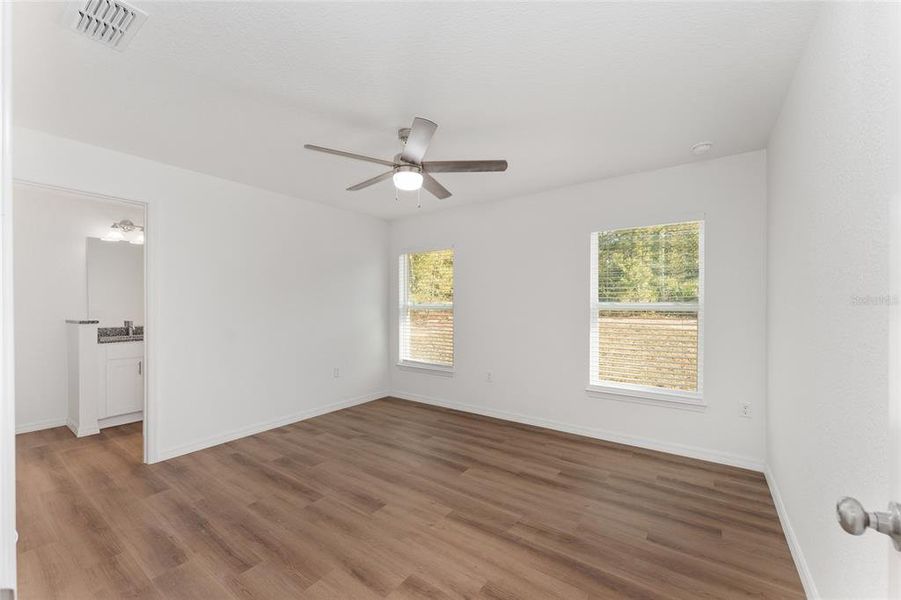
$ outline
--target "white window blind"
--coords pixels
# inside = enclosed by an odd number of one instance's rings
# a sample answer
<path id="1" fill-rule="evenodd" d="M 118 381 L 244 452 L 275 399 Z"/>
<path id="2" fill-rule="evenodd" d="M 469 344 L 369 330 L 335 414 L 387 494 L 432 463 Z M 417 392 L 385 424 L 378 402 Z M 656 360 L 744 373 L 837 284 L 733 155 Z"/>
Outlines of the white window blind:
<path id="1" fill-rule="evenodd" d="M 449 369 L 454 365 L 454 309 L 453 305 L 454 269 L 454 253 L 452 249 L 403 254 L 399 260 L 399 318 L 400 362 L 405 363 L 428 365 Z"/>
<path id="2" fill-rule="evenodd" d="M 634 392 L 658 392 L 700 400 L 702 390 L 703 222 L 689 222 L 591 233 L 590 385 L 602 388 L 617 388 Z"/>

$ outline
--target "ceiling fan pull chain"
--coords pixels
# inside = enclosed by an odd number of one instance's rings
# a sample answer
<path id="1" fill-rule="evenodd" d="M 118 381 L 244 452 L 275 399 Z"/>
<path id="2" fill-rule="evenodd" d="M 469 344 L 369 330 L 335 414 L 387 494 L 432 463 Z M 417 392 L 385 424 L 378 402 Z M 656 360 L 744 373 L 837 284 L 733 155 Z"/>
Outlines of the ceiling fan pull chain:
<path id="1" fill-rule="evenodd" d="M 421 209 L 421 188 L 417 189 L 417 208 L 420 209 Z"/>

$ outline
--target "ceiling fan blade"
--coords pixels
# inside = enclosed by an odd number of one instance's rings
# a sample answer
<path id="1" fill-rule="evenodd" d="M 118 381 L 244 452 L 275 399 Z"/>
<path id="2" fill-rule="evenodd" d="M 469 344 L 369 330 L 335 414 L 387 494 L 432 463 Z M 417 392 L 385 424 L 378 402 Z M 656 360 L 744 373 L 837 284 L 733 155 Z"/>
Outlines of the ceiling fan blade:
<path id="1" fill-rule="evenodd" d="M 423 187 L 430 193 L 439 199 L 445 199 L 451 196 L 451 192 L 443 186 L 435 179 L 427 173 L 422 173 L 423 179 Z"/>
<path id="2" fill-rule="evenodd" d="M 357 184 L 347 188 L 347 191 L 357 191 L 365 188 L 380 182 L 391 177 L 395 170 L 391 170 Z"/>
<path id="3" fill-rule="evenodd" d="M 507 170 L 508 164 L 506 160 L 460 160 L 458 161 L 431 161 L 423 162 L 422 166 L 425 171 L 436 173 L 443 172 L 501 172 Z"/>
<path id="4" fill-rule="evenodd" d="M 409 163 L 420 164 L 428 148 L 430 142 L 437 128 L 437 124 L 427 119 L 415 117 L 409 135 L 400 158 Z"/>
<path id="5" fill-rule="evenodd" d="M 384 160 L 376 158 L 344 151 L 322 147 L 310 144 L 305 144 L 303 148 L 310 150 L 331 154 L 348 158 L 369 162 L 380 164 L 391 167 L 396 166 L 393 161 Z"/>

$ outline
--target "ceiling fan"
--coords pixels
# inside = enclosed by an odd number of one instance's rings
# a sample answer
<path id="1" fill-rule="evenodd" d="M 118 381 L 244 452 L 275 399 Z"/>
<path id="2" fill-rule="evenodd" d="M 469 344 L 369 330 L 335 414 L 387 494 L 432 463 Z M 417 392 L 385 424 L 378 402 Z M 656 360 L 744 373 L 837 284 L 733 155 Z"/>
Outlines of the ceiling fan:
<path id="1" fill-rule="evenodd" d="M 397 190 L 414 191 L 424 188 L 440 200 L 450 197 L 451 193 L 430 174 L 435 173 L 462 172 L 501 172 L 507 169 L 507 161 L 499 160 L 423 161 L 430 142 L 437 128 L 437 124 L 427 119 L 415 117 L 410 128 L 403 128 L 398 131 L 398 136 L 403 146 L 402 152 L 394 156 L 393 160 L 386 160 L 310 144 L 306 144 L 303 148 L 392 167 L 389 171 L 347 188 L 347 191 L 357 191 L 368 187 L 391 177 Z"/>

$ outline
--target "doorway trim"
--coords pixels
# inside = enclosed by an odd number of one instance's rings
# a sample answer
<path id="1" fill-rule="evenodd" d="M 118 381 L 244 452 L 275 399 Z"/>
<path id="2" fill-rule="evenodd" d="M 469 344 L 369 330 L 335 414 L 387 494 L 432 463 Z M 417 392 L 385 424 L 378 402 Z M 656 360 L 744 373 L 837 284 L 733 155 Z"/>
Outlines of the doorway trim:
<path id="1" fill-rule="evenodd" d="M 157 361 L 156 327 L 158 312 L 155 290 L 156 285 L 153 268 L 155 262 L 154 249 L 155 229 L 152 225 L 153 205 L 149 202 L 135 200 L 64 186 L 54 185 L 26 179 L 13 178 L 12 185 L 21 185 L 82 196 L 93 199 L 130 205 L 143 210 L 145 235 L 144 250 L 144 394 L 143 421 L 143 462 L 147 464 L 158 462 L 158 434 L 156 412 L 156 367 Z M 10 295 L 12 286 L 9 281 Z"/>
<path id="2" fill-rule="evenodd" d="M 17 583 L 16 483 L 15 470 L 15 420 L 13 301 L 12 289 L 12 185 L 12 114 L 11 107 L 12 59 L 12 29 L 11 25 L 12 9 L 8 2 L 0 6 L 0 599 L 15 598 Z"/>

